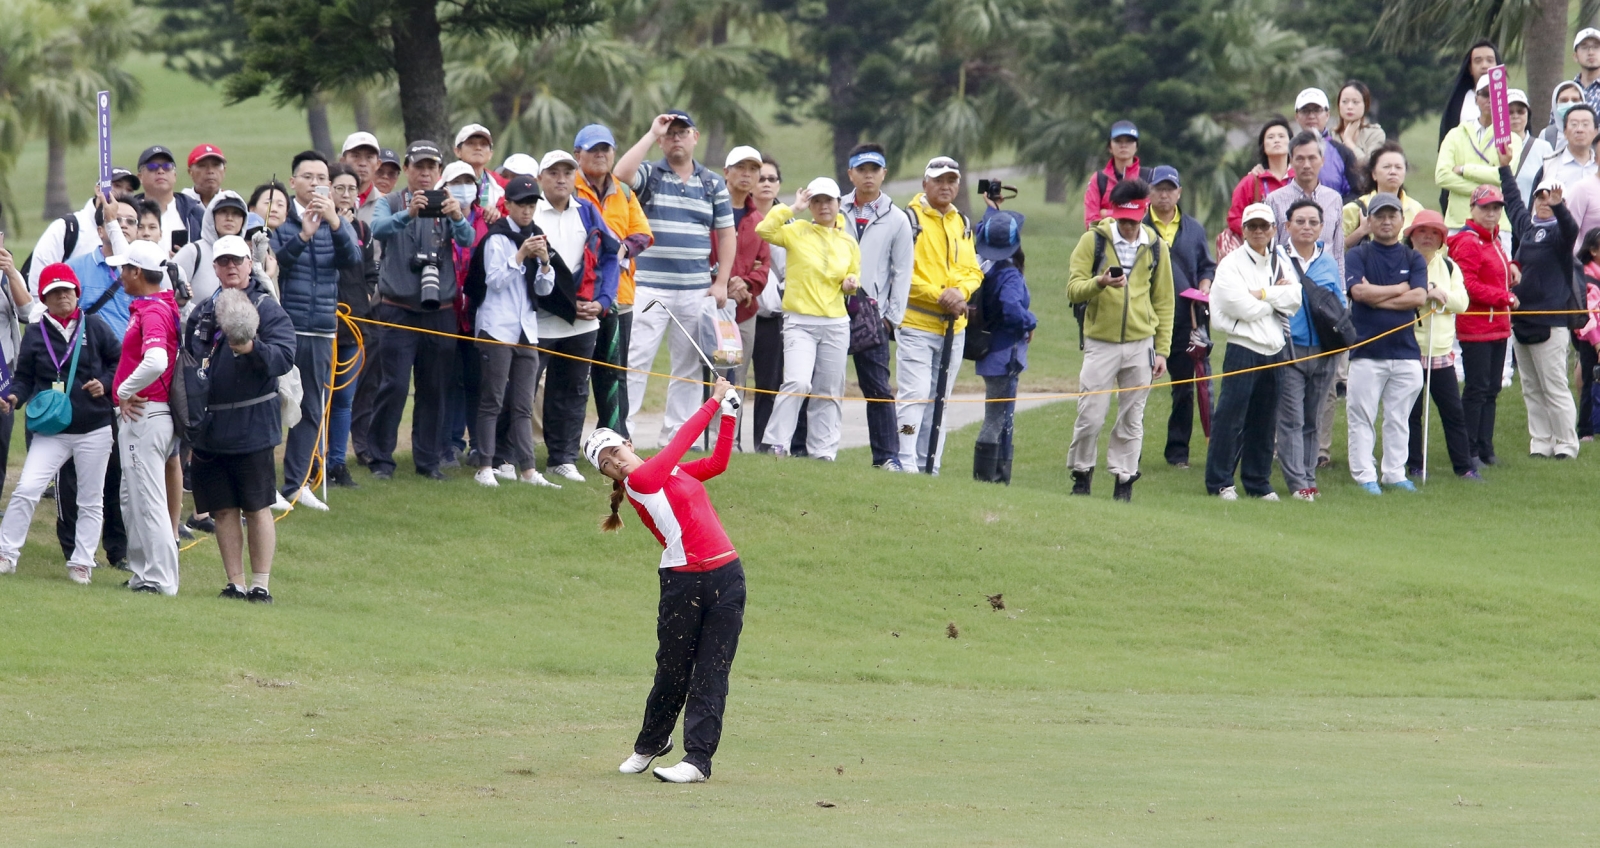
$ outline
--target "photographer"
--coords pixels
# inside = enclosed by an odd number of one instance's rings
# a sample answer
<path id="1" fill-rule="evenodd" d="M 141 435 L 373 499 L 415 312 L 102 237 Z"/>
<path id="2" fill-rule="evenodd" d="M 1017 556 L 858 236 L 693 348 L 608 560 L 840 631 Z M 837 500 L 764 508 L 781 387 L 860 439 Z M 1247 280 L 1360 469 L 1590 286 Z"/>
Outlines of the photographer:
<path id="1" fill-rule="evenodd" d="M 341 268 L 359 268 L 364 256 L 353 227 L 348 225 L 333 204 L 328 163 L 322 154 L 310 149 L 293 157 L 291 187 L 293 194 L 284 223 L 271 233 L 271 245 L 279 264 L 278 295 L 295 328 L 297 341 L 295 361 L 304 384 L 299 422 L 290 430 L 285 447 L 283 494 L 287 500 L 299 495 L 297 503 L 320 511 L 327 509 L 306 483 L 315 476 L 311 463 L 321 430 L 325 395 L 331 374 L 333 343 L 337 327 L 338 288 Z"/>
<path id="2" fill-rule="evenodd" d="M 409 145 L 405 158 L 406 188 L 379 199 L 374 215 L 373 235 L 382 245 L 383 258 L 379 283 L 380 302 L 374 311 L 375 320 L 421 330 L 450 333 L 456 332 L 455 298 L 458 287 L 452 242 L 462 247 L 472 247 L 474 233 L 460 204 L 444 190 L 434 190 L 442 172 L 442 157 L 436 144 L 421 139 Z M 379 391 L 369 441 L 372 474 L 379 479 L 390 479 L 396 466 L 393 456 L 397 435 L 414 371 L 416 392 L 412 430 L 413 458 L 417 473 L 439 481 L 446 478 L 440 468 L 444 431 L 443 407 L 445 380 L 455 373 L 455 344 L 452 338 L 386 327 L 377 332 L 384 350 Z"/>
<path id="3" fill-rule="evenodd" d="M 221 286 L 214 295 L 198 303 L 181 338 L 186 351 L 204 368 L 209 381 L 203 399 L 190 391 L 190 415 L 203 421 L 195 435 L 191 468 L 195 509 L 214 515 L 218 545 L 229 583 L 219 597 L 272 603 L 268 584 L 275 545 L 275 526 L 269 509 L 275 499 L 274 451 L 282 432 L 276 380 L 292 368 L 298 342 L 291 318 L 253 275 L 249 245 L 238 236 L 224 236 L 213 244 L 213 268 Z M 243 574 L 244 531 L 240 521 L 241 513 L 247 521 L 252 575 L 247 591 Z M 186 383 L 194 387 L 197 374 L 186 374 Z"/>

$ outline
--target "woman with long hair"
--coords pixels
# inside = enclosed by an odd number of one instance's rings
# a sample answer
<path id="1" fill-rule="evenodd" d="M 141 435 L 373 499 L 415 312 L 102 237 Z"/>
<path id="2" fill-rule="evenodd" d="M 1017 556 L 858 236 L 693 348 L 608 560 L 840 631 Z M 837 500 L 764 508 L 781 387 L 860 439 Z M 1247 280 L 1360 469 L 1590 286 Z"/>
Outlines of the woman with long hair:
<path id="1" fill-rule="evenodd" d="M 613 480 L 609 514 L 601 528 L 609 533 L 621 529 L 620 504 L 626 499 L 664 549 L 659 564 L 660 597 L 657 626 L 656 673 L 632 755 L 618 767 L 623 774 L 643 773 L 654 759 L 672 750 L 671 732 L 682 710 L 685 758 L 675 766 L 653 769 L 658 780 L 675 783 L 703 782 L 711 775 L 711 762 L 720 741 L 730 670 L 741 630 L 746 593 L 743 566 L 702 484 L 725 471 L 736 435 L 738 398 L 730 383 L 719 377 L 710 398 L 680 429 L 669 444 L 649 460 L 641 459 L 623 436 L 607 428 L 596 429 L 584 443 L 584 454 L 600 473 Z M 720 408 L 722 419 L 713 455 L 680 465 L 679 461 L 700 437 Z"/>
<path id="2" fill-rule="evenodd" d="M 1502 63 L 1500 51 L 1492 40 L 1484 39 L 1473 44 L 1466 52 L 1449 98 L 1440 118 L 1439 141 L 1441 147 L 1450 131 L 1462 124 L 1470 125 L 1479 119 L 1480 110 L 1474 95 L 1478 80 L 1490 68 Z M 1440 190 L 1440 210 L 1447 209 L 1449 194 L 1447 190 Z"/>
<path id="3" fill-rule="evenodd" d="M 1234 189 L 1226 224 L 1235 238 L 1235 245 L 1242 243 L 1243 235 L 1241 220 L 1244 209 L 1252 203 L 1264 202 L 1266 196 L 1290 183 L 1294 176 L 1289 164 L 1290 142 L 1295 132 L 1288 120 L 1282 117 L 1275 117 L 1264 124 L 1258 134 L 1256 165 L 1239 182 Z M 1222 258 L 1220 248 L 1217 260 Z"/>
<path id="4" fill-rule="evenodd" d="M 1365 161 L 1381 145 L 1387 140 L 1386 134 L 1380 125 L 1370 119 L 1372 97 L 1369 87 L 1357 80 L 1349 80 L 1340 88 L 1337 99 L 1338 119 L 1334 135 L 1355 153 L 1358 161 Z"/>

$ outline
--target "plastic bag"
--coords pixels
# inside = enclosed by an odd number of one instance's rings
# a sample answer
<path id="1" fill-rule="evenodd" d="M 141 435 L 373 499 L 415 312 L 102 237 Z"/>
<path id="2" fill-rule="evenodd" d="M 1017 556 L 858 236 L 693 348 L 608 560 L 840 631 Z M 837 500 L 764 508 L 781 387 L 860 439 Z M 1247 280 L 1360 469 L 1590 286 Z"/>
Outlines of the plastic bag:
<path id="1" fill-rule="evenodd" d="M 697 340 L 714 364 L 719 367 L 734 367 L 742 364 L 744 355 L 742 339 L 736 317 L 736 304 L 730 298 L 724 307 L 717 308 L 714 298 L 707 297 L 703 308 Z"/>

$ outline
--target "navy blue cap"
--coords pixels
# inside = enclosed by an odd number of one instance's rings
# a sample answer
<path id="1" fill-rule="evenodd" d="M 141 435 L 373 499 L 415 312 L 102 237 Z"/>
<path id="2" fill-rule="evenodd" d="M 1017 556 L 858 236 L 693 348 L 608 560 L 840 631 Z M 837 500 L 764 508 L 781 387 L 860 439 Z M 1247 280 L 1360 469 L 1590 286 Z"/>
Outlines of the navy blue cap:
<path id="1" fill-rule="evenodd" d="M 997 261 L 1010 258 L 1020 248 L 1021 234 L 1025 218 L 1019 213 L 1001 210 L 995 210 L 988 213 L 975 230 L 976 251 L 979 256 L 990 261 Z"/>
<path id="2" fill-rule="evenodd" d="M 379 152 L 379 160 L 380 164 L 389 164 L 400 165 L 400 160 L 397 154 L 392 149 L 386 148 L 381 148 Z"/>
<path id="3" fill-rule="evenodd" d="M 517 203 L 526 203 L 537 200 L 542 196 L 539 185 L 532 176 L 516 175 L 509 180 L 504 188 L 504 195 L 507 201 Z"/>
<path id="4" fill-rule="evenodd" d="M 1180 176 L 1178 170 L 1172 166 L 1168 165 L 1157 166 L 1153 171 L 1151 182 L 1152 187 L 1163 182 L 1170 182 L 1176 187 L 1181 188 Z"/>
<path id="5" fill-rule="evenodd" d="M 150 161 L 158 156 L 165 156 L 168 161 L 175 162 L 176 160 L 172 153 L 167 147 L 159 145 L 154 145 L 144 150 L 137 159 L 137 168 L 142 168 Z"/>
<path id="6" fill-rule="evenodd" d="M 1132 121 L 1122 120 L 1114 123 L 1110 129 L 1109 138 L 1113 140 L 1120 137 L 1129 136 L 1135 139 L 1139 139 L 1139 131 L 1136 125 Z"/>
<path id="7" fill-rule="evenodd" d="M 662 113 L 675 117 L 674 123 L 681 122 L 694 129 L 696 125 L 690 116 L 686 111 L 679 109 L 672 109 Z"/>

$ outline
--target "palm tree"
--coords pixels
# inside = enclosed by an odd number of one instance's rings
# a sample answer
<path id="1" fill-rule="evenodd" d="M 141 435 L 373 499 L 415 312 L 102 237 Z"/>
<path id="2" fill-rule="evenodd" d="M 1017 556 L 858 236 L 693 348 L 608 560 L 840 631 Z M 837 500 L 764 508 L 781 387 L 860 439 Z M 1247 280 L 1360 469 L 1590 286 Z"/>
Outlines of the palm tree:
<path id="1" fill-rule="evenodd" d="M 1539 127 L 1549 119 L 1548 94 L 1561 79 L 1565 58 L 1571 47 L 1566 38 L 1571 0 L 1391 0 L 1376 28 L 1384 47 L 1395 48 L 1420 42 L 1437 44 L 1442 50 L 1460 52 L 1480 38 L 1493 38 L 1508 60 L 1524 59 L 1531 104 L 1530 126 Z M 1580 10 L 1580 21 L 1589 22 L 1600 16 L 1600 3 L 1584 0 Z"/>

